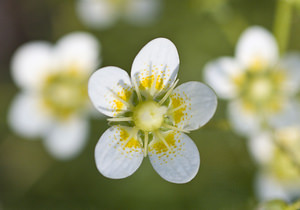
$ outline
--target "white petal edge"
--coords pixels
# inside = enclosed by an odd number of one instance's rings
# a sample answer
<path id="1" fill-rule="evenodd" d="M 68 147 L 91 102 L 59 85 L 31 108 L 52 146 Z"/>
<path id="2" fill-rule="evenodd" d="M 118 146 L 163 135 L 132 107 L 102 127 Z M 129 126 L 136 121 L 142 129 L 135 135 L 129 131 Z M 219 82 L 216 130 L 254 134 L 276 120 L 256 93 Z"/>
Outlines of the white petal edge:
<path id="1" fill-rule="evenodd" d="M 40 106 L 41 101 L 35 95 L 29 94 L 21 93 L 17 95 L 13 101 L 8 114 L 8 123 L 14 132 L 29 139 L 35 139 L 43 134 L 46 130 L 50 124 L 51 120 L 49 116 L 42 110 Z"/>
<path id="2" fill-rule="evenodd" d="M 283 103 L 283 107 L 280 111 L 279 113 L 275 114 L 270 117 L 269 122 L 271 126 L 277 129 L 280 128 L 300 124 L 300 105 L 298 101 L 294 101 L 290 100 L 289 101 L 285 101 L 285 103 Z"/>
<path id="3" fill-rule="evenodd" d="M 203 83 L 199 82 L 192 81 L 192 82 L 183 83 L 174 90 L 170 98 L 177 98 L 177 99 L 181 98 L 186 107 L 182 112 L 185 114 L 181 117 L 180 122 L 176 126 L 185 130 L 193 130 L 197 129 L 207 123 L 211 119 L 215 112 L 217 107 L 217 99 L 216 95 L 213 90 Z M 177 112 L 181 112 L 180 108 Z"/>
<path id="4" fill-rule="evenodd" d="M 144 157 L 143 152 L 141 146 L 133 149 L 131 148 L 123 147 L 121 140 L 122 135 L 120 135 L 121 126 L 113 126 L 105 131 L 99 140 L 96 146 L 95 151 L 95 159 L 97 168 L 102 175 L 109 178 L 115 179 L 119 179 L 127 177 L 131 175 L 138 169 L 141 164 Z M 130 132 L 132 128 L 126 128 L 122 127 L 122 128 L 129 132 Z"/>
<path id="5" fill-rule="evenodd" d="M 258 26 L 253 26 L 248 28 L 243 32 L 238 41 L 236 48 L 236 56 L 239 62 L 240 62 L 246 67 L 250 67 L 255 64 L 258 60 L 264 67 L 268 67 L 275 64 L 278 60 L 278 49 L 276 40 L 272 34 L 262 27 Z"/>
<path id="6" fill-rule="evenodd" d="M 258 117 L 256 113 L 250 113 L 246 111 L 243 107 L 242 102 L 238 101 L 239 100 L 234 100 L 228 104 L 228 108 L 227 113 L 229 119 L 232 127 L 235 131 L 237 133 L 240 135 L 249 137 L 258 134 L 261 130 L 259 116 Z"/>
<path id="7" fill-rule="evenodd" d="M 169 40 L 165 38 L 156 38 L 148 43 L 143 47 L 135 58 L 132 66 L 131 73 L 131 78 L 136 81 L 138 86 L 140 86 L 142 78 L 147 78 L 152 75 L 157 78 L 158 76 L 163 79 L 162 86 L 162 90 L 165 90 L 169 85 L 173 83 L 177 76 L 179 65 L 179 56 L 176 48 L 174 44 Z M 160 90 L 156 90 L 156 91 L 162 91 Z"/>
<path id="8" fill-rule="evenodd" d="M 112 5 L 114 4 L 109 1 L 111 0 L 78 0 L 76 5 L 76 9 L 78 16 L 83 23 L 88 26 L 92 28 L 107 28 L 114 24 L 117 20 L 119 16 L 119 12 L 116 6 Z"/>
<path id="9" fill-rule="evenodd" d="M 54 157 L 61 160 L 68 160 L 75 157 L 81 152 L 85 145 L 87 140 L 88 132 L 89 127 L 87 121 L 83 119 L 72 118 L 67 121 L 63 122 L 55 121 L 45 134 L 44 139 L 44 144 L 48 152 Z"/>
<path id="10" fill-rule="evenodd" d="M 115 100 L 120 101 L 116 98 L 115 94 L 121 91 L 127 90 L 132 92 L 131 82 L 127 72 L 117 67 L 104 67 L 93 73 L 89 80 L 88 87 L 88 93 L 91 100 L 96 109 L 105 115 L 113 117 L 120 113 L 127 110 L 128 106 L 124 105 L 121 110 L 117 110 L 115 106 L 113 101 Z"/>
<path id="11" fill-rule="evenodd" d="M 291 199 L 283 185 L 278 182 L 275 178 L 268 174 L 264 172 L 261 172 L 257 174 L 254 184 L 255 190 L 255 191 L 260 201 L 266 201 L 276 199 L 281 199 L 286 201 L 290 201 Z"/>
<path id="12" fill-rule="evenodd" d="M 192 180 L 196 175 L 199 169 L 200 163 L 200 156 L 197 147 L 193 141 L 187 135 L 178 132 L 174 132 L 175 134 L 175 144 L 170 146 L 172 152 L 166 151 L 168 152 L 161 152 L 155 149 L 155 144 L 153 140 L 149 145 L 149 158 L 152 165 L 156 172 L 164 179 L 170 182 L 175 183 L 186 183 Z M 172 133 L 171 131 L 165 133 L 165 135 Z M 176 153 L 172 153 L 173 150 Z"/>
<path id="13" fill-rule="evenodd" d="M 56 58 L 59 66 L 60 70 L 67 70 L 71 68 L 75 68 L 82 71 L 89 73 L 93 72 L 97 67 L 100 63 L 99 53 L 100 51 L 100 45 L 96 38 L 90 34 L 85 32 L 73 32 L 61 38 L 57 43 L 55 47 Z"/>
<path id="14" fill-rule="evenodd" d="M 286 83 L 289 94 L 290 93 L 296 94 L 300 89 L 300 53 L 292 52 L 285 55 L 284 55 L 279 64 L 279 67 L 285 72 L 287 77 L 286 79 Z"/>
<path id="15" fill-rule="evenodd" d="M 47 76 L 53 65 L 53 48 L 49 43 L 41 41 L 34 42 L 30 42 L 23 45 L 17 49 L 13 56 L 11 64 L 12 76 L 15 82 L 19 87 L 27 89 L 35 89 L 40 87 L 44 77 Z"/>
<path id="16" fill-rule="evenodd" d="M 274 145 L 272 141 L 272 137 L 270 133 L 267 132 L 263 132 L 250 138 L 248 142 L 248 147 L 250 152 L 257 163 L 260 164 L 265 165 L 269 163 L 273 157 L 274 151 Z"/>
<path id="17" fill-rule="evenodd" d="M 223 57 L 206 64 L 204 68 L 204 76 L 205 80 L 216 92 L 218 96 L 225 99 L 229 99 L 234 97 L 237 95 L 237 91 L 236 86 L 234 83 L 234 79 L 235 77 L 239 77 L 243 72 L 243 70 L 239 64 L 235 61 L 235 59 L 228 57 Z"/>
<path id="18" fill-rule="evenodd" d="M 124 14 L 128 22 L 135 25 L 141 26 L 152 23 L 153 22 L 158 18 L 161 8 L 161 1 L 157 0 L 150 0 L 152 1 L 146 0 L 131 0 L 125 5 L 125 9 Z"/>

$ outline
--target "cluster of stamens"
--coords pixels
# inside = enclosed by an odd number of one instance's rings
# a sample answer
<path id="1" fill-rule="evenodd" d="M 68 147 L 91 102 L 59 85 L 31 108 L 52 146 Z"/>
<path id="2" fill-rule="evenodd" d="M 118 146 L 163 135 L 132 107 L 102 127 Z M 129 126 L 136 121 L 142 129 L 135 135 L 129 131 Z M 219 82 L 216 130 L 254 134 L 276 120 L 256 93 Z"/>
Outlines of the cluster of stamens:
<path id="1" fill-rule="evenodd" d="M 167 148 L 170 149 L 170 145 L 168 143 L 165 139 L 161 131 L 170 130 L 184 132 L 188 133 L 189 132 L 175 126 L 172 120 L 172 114 L 174 109 L 168 105 L 171 94 L 175 87 L 178 82 L 178 80 L 173 83 L 168 89 L 160 100 L 156 99 L 155 94 L 150 94 L 146 97 L 141 94 L 137 85 L 136 81 L 133 80 L 134 87 L 138 102 L 135 106 L 132 102 L 125 101 L 116 94 L 114 95 L 117 99 L 125 104 L 130 110 L 128 113 L 131 113 L 130 116 L 123 117 L 121 116 L 107 119 L 110 122 L 126 122 L 130 123 L 133 127 L 128 137 L 125 141 L 124 147 L 129 142 L 132 137 L 138 139 L 144 150 L 144 156 L 147 156 L 148 151 L 149 139 L 157 141 L 162 141 Z M 139 132 L 140 130 L 143 135 Z M 153 138 L 148 138 L 151 136 Z"/>

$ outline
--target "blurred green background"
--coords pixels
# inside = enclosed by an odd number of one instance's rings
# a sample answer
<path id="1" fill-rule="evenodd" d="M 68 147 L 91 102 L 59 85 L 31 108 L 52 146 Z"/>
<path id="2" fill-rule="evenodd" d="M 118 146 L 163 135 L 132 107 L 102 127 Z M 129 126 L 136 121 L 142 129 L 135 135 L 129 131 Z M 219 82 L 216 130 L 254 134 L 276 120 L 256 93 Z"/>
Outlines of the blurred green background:
<path id="1" fill-rule="evenodd" d="M 210 122 L 198 131 L 193 132 L 189 135 L 196 143 L 200 152 L 201 164 L 199 172 L 195 179 L 184 185 L 171 184 L 161 178 L 152 168 L 147 158 L 134 175 L 122 180 L 112 180 L 105 178 L 97 171 L 94 160 L 94 148 L 100 136 L 108 127 L 106 119 L 93 119 L 88 143 L 81 154 L 73 160 L 60 162 L 54 159 L 46 152 L 41 141 L 24 139 L 11 131 L 7 124 L 7 113 L 12 100 L 19 90 L 13 83 L 10 74 L 10 58 L 18 46 L 29 41 L 38 40 L 46 40 L 53 43 L 62 36 L 73 31 L 89 31 L 98 38 L 102 46 L 102 66 L 112 65 L 121 67 L 129 72 L 134 58 L 142 46 L 156 37 L 165 37 L 171 39 L 178 48 L 181 61 L 179 73 L 180 84 L 187 81 L 195 80 L 202 81 L 202 70 L 205 62 L 224 55 L 233 56 L 236 41 L 243 30 L 252 25 L 260 25 L 272 30 L 276 2 L 272 0 L 164 0 L 161 15 L 155 23 L 149 26 L 134 27 L 121 20 L 111 28 L 103 30 L 91 30 L 83 25 L 78 19 L 75 12 L 74 0 L 0 0 L 0 87 L 1 91 L 0 118 L 0 208 L 7 209 L 205 209 L 253 209 L 257 203 L 253 188 L 253 181 L 256 169 L 248 153 L 245 140 L 231 132 L 226 123 L 226 103 L 220 100 L 216 114 Z M 289 50 L 300 50 L 300 15 L 296 13 L 293 19 Z"/>

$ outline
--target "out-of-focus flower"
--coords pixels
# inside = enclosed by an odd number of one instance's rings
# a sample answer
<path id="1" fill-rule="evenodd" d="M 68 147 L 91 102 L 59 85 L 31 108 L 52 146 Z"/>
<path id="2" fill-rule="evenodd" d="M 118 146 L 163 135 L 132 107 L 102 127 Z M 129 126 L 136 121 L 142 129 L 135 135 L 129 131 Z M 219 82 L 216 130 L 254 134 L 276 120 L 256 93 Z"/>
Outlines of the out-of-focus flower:
<path id="1" fill-rule="evenodd" d="M 229 118 L 233 127 L 238 133 L 246 135 L 252 135 L 258 132 L 265 127 L 276 126 L 287 123 L 287 121 L 295 120 L 296 115 L 290 115 L 289 119 L 283 117 L 294 112 L 295 107 L 291 99 L 299 89 L 300 81 L 300 56 L 296 54 L 289 54 L 280 59 L 278 53 L 277 45 L 274 37 L 266 30 L 258 26 L 254 26 L 247 29 L 241 36 L 237 44 L 235 58 L 227 57 L 223 57 L 207 64 L 204 71 L 206 82 L 212 86 L 220 97 L 230 100 L 228 107 Z"/>
<path id="2" fill-rule="evenodd" d="M 123 18 L 129 22 L 135 25 L 141 25 L 148 24 L 152 22 L 156 19 L 159 14 L 161 4 L 161 0 L 78 0 L 76 6 L 78 15 L 82 22 L 87 25 L 94 28 L 105 28 L 110 26 L 115 23 L 118 19 Z"/>
<path id="3" fill-rule="evenodd" d="M 209 121 L 216 109 L 217 103 L 216 96 L 212 90 L 200 82 L 187 82 L 175 88 L 177 83 L 176 78 L 179 65 L 179 58 L 176 47 L 169 39 L 159 38 L 148 43 L 135 58 L 131 71 L 131 80 L 125 71 L 116 67 L 108 67 L 102 68 L 94 73 L 89 80 L 88 92 L 92 102 L 97 109 L 104 114 L 111 117 L 109 121 L 116 124 L 107 130 L 101 137 L 95 148 L 95 157 L 98 170 L 106 177 L 115 179 L 124 178 L 134 173 L 140 165 L 143 159 L 148 154 L 152 165 L 159 175 L 168 181 L 175 183 L 185 183 L 191 180 L 197 173 L 200 163 L 199 153 L 195 144 L 185 133 L 199 128 Z"/>
<path id="4" fill-rule="evenodd" d="M 288 204 L 284 201 L 276 199 L 277 200 L 273 200 L 267 201 L 263 203 L 261 203 L 257 209 L 258 210 L 288 210 L 289 208 L 288 209 Z"/>
<path id="5" fill-rule="evenodd" d="M 300 126 L 289 126 L 287 127 L 279 128 L 272 133 L 264 133 L 252 138 L 249 142 L 250 150 L 255 159 L 261 167 L 260 173 L 257 176 L 255 185 L 258 197 L 263 200 L 276 199 L 282 199 L 289 201 L 300 196 Z"/>
<path id="6" fill-rule="evenodd" d="M 42 137 L 46 148 L 55 157 L 61 159 L 67 159 L 72 157 L 79 153 L 83 147 L 86 141 L 88 132 L 88 123 L 87 119 L 92 107 L 88 99 L 87 87 L 89 75 L 96 69 L 99 64 L 99 52 L 100 48 L 99 44 L 95 38 L 89 34 L 81 32 L 76 32 L 68 35 L 59 40 L 55 47 L 48 42 L 38 41 L 25 44 L 16 51 L 12 60 L 12 75 L 14 82 L 23 90 L 15 99 L 12 105 L 9 115 L 9 122 L 12 128 L 19 134 L 27 138 L 33 138 Z"/>

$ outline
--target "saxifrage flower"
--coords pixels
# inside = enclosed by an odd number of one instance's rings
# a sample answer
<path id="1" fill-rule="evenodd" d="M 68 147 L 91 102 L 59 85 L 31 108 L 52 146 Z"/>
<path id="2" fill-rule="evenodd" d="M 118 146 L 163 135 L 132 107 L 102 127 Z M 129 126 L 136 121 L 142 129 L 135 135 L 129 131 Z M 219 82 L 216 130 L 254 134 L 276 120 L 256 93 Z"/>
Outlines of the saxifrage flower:
<path id="1" fill-rule="evenodd" d="M 12 62 L 12 77 L 16 84 L 22 91 L 13 102 L 9 115 L 9 123 L 15 132 L 29 139 L 34 139 L 41 137 L 48 151 L 55 157 L 59 159 L 70 159 L 79 153 L 82 149 L 87 139 L 89 125 L 88 120 L 90 114 L 93 108 L 88 98 L 87 87 L 88 79 L 92 72 L 96 69 L 100 62 L 99 57 L 100 46 L 98 42 L 92 35 L 82 32 L 75 32 L 62 37 L 55 46 L 45 41 L 36 41 L 25 44 L 18 48 L 13 57 Z"/>
<path id="2" fill-rule="evenodd" d="M 150 162 L 159 175 L 168 181 L 176 183 L 185 183 L 189 181 L 197 174 L 200 163 L 199 152 L 194 142 L 185 134 L 202 126 L 210 120 L 216 110 L 217 102 L 216 96 L 210 88 L 199 82 L 187 82 L 175 88 L 177 83 L 176 78 L 179 65 L 179 57 L 176 48 L 172 42 L 164 38 L 157 38 L 148 43 L 139 53 L 134 60 L 131 71 L 131 79 L 127 72 L 117 67 L 104 67 L 95 72 L 89 80 L 88 92 L 92 102 L 97 109 L 104 114 L 112 118 L 107 119 L 114 125 L 103 133 L 95 149 L 95 157 L 97 168 L 104 176 L 115 179 L 124 178 L 134 173 L 142 162 L 143 158 L 149 155 Z"/>
<path id="3" fill-rule="evenodd" d="M 236 132 L 245 135 L 250 136 L 267 128 L 276 126 L 286 123 L 286 119 L 282 119 L 289 115 L 289 121 L 297 119 L 287 113 L 294 113 L 296 106 L 294 103 L 293 98 L 299 89 L 300 85 L 300 56 L 296 53 L 285 55 L 279 59 L 278 47 L 275 39 L 272 34 L 263 28 L 258 26 L 253 26 L 245 30 L 238 41 L 236 46 L 235 57 L 222 57 L 207 64 L 204 69 L 204 75 L 207 82 L 216 92 L 219 97 L 229 100 L 228 109 L 229 119 Z"/>

